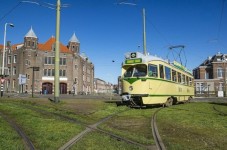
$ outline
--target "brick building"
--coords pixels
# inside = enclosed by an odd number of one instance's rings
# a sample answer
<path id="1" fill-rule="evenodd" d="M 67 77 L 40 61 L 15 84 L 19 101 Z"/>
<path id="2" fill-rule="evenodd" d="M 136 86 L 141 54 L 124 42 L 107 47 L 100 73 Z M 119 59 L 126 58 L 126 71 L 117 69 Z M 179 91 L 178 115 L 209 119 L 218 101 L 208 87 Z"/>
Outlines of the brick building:
<path id="1" fill-rule="evenodd" d="M 51 37 L 44 43 L 39 43 L 38 38 L 32 28 L 31 28 L 25 36 L 23 43 L 19 44 L 12 45 L 8 42 L 6 48 L 5 61 L 5 65 L 4 74 L 7 75 L 6 80 L 4 83 L 4 91 L 11 92 L 26 92 L 31 93 L 33 85 L 32 86 L 33 74 L 33 67 L 39 67 L 39 71 L 34 71 L 34 92 L 38 93 L 42 93 L 51 94 L 54 92 L 54 74 L 55 52 L 55 37 Z M 72 93 L 73 91 L 79 92 L 88 92 L 92 93 L 94 89 L 94 66 L 85 54 L 80 54 L 80 43 L 74 32 L 67 45 L 60 44 L 60 68 L 59 72 L 60 84 L 60 94 Z M 23 76 L 26 77 L 24 82 L 19 81 L 19 76 Z M 3 46 L 0 46 L 1 54 L 2 59 L 2 54 Z M 2 62 L 0 62 L 0 63 L 2 67 Z"/>
<path id="2" fill-rule="evenodd" d="M 195 94 L 198 96 L 220 96 L 218 97 L 226 96 L 226 87 L 227 67 L 227 54 L 221 54 L 220 52 L 215 55 L 211 57 L 208 57 L 203 63 L 193 70 L 193 74 L 195 79 Z"/>
<path id="3" fill-rule="evenodd" d="M 94 92 L 99 94 L 104 93 L 112 93 L 113 91 L 113 85 L 112 84 L 107 82 L 103 80 L 98 78 L 94 78 Z"/>

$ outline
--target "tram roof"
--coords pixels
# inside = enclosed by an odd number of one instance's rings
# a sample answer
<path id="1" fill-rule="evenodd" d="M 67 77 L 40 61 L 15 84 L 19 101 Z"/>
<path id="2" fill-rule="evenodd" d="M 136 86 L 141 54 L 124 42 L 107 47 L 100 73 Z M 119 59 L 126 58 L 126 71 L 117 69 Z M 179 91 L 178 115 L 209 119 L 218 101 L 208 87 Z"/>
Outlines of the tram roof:
<path id="1" fill-rule="evenodd" d="M 148 54 L 146 55 L 140 52 L 129 52 L 125 53 L 125 60 L 127 60 L 123 63 L 126 64 L 142 63 L 144 63 L 152 61 L 162 61 L 171 65 L 172 66 L 177 68 L 181 70 L 191 74 L 191 71 L 186 68 L 186 67 L 175 61 L 171 62 L 168 60 L 164 60 L 164 59 L 154 55 L 148 55 Z M 131 60 L 135 60 L 133 61 L 131 63 Z M 138 62 L 135 61 L 138 60 Z"/>

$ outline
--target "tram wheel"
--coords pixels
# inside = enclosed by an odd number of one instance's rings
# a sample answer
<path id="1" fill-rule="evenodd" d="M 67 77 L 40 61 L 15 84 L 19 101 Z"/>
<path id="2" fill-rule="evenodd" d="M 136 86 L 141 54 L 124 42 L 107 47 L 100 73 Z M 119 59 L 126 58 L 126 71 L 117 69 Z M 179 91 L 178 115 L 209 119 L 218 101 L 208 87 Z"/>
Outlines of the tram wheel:
<path id="1" fill-rule="evenodd" d="M 172 106 L 173 104 L 173 98 L 168 98 L 165 104 L 166 107 Z"/>

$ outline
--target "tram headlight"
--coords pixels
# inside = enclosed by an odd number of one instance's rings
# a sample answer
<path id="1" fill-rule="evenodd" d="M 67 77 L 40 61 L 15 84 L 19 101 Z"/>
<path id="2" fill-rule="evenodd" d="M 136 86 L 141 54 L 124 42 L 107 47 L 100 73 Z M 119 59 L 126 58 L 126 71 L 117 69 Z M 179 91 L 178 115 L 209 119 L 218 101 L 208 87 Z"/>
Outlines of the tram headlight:
<path id="1" fill-rule="evenodd" d="M 133 86 L 129 86 L 129 90 L 132 91 L 133 90 Z"/>

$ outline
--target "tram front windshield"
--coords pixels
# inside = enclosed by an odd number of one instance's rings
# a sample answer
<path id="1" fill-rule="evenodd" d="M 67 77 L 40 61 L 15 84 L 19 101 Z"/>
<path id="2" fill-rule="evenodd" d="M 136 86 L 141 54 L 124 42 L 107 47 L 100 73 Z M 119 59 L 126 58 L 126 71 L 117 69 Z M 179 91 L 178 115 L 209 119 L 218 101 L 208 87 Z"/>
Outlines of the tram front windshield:
<path id="1" fill-rule="evenodd" d="M 143 77 L 147 75 L 147 65 L 143 64 L 137 64 L 139 65 L 130 66 L 126 71 L 124 74 L 124 77 Z"/>

